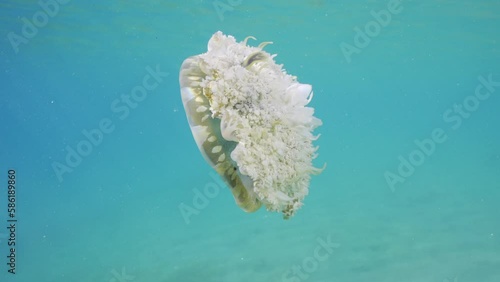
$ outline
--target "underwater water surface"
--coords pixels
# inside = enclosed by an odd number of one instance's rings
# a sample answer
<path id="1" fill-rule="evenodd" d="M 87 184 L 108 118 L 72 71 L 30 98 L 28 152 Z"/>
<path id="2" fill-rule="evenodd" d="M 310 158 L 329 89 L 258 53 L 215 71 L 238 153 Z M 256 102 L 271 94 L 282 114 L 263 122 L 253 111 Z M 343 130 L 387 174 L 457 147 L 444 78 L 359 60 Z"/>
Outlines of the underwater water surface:
<path id="1" fill-rule="evenodd" d="M 335 282 L 424 282 L 500 282 L 500 32 L 500 1 L 322 0 L 287 1 L 237 0 L 137 1 L 5 0 L 0 5 L 0 282 L 64 282 L 68 281 L 117 282 Z M 264 47 L 285 70 L 303 83 L 312 85 L 314 97 L 309 105 L 324 123 L 313 132 L 322 136 L 313 144 L 319 146 L 314 166 L 327 168 L 312 179 L 304 205 L 290 220 L 263 208 L 251 214 L 240 210 L 230 191 L 200 153 L 193 138 L 180 95 L 179 70 L 185 58 L 207 52 L 207 42 L 218 30 L 239 40 L 254 36 L 247 44 L 254 46 L 267 40 L 274 43 Z"/>

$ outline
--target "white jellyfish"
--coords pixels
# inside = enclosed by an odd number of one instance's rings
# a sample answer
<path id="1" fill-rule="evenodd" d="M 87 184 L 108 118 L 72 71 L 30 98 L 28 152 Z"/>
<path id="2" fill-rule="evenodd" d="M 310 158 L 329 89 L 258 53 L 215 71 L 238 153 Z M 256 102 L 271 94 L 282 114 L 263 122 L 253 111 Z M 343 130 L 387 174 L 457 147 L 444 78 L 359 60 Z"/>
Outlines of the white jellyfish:
<path id="1" fill-rule="evenodd" d="M 274 56 L 264 51 L 263 47 L 272 42 L 265 42 L 256 47 L 247 46 L 247 41 L 250 37 L 241 42 L 236 42 L 234 37 L 225 35 L 219 31 L 212 36 L 208 43 L 208 52 L 187 58 L 183 63 L 180 72 L 180 83 L 182 100 L 193 135 L 199 149 L 206 160 L 223 178 L 230 188 L 236 202 L 243 210 L 250 212 L 257 211 L 263 204 L 268 210 L 282 212 L 285 218 L 292 216 L 301 206 L 303 200 L 308 193 L 311 174 L 318 174 L 323 170 L 313 166 L 312 161 L 316 156 L 317 148 L 311 143 L 318 138 L 311 132 L 323 122 L 314 116 L 314 109 L 307 106 L 313 96 L 311 85 L 298 83 L 297 78 L 286 73 L 282 66 L 275 63 Z"/>

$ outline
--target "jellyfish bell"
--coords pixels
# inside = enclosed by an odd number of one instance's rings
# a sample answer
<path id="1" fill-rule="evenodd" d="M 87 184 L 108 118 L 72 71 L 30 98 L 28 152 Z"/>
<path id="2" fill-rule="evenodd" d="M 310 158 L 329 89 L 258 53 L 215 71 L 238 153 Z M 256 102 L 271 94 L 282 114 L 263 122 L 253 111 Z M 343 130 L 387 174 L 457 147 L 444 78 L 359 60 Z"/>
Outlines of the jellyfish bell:
<path id="1" fill-rule="evenodd" d="M 299 83 L 295 77 L 288 74 L 274 62 L 273 56 L 262 50 L 269 42 L 264 42 L 256 47 L 247 46 L 247 41 L 250 37 L 239 43 L 231 36 L 227 36 L 219 31 L 212 36 L 208 43 L 208 49 L 206 53 L 187 58 L 182 64 L 179 77 L 182 101 L 193 136 L 200 151 L 206 160 L 227 183 L 238 206 L 248 212 L 257 211 L 263 204 L 268 210 L 282 212 L 285 218 L 292 216 L 301 206 L 303 200 L 308 193 L 311 174 L 320 173 L 322 169 L 315 168 L 312 164 L 317 148 L 311 144 L 317 137 L 311 133 L 322 121 L 313 116 L 314 109 L 306 106 L 312 99 L 312 86 Z"/>

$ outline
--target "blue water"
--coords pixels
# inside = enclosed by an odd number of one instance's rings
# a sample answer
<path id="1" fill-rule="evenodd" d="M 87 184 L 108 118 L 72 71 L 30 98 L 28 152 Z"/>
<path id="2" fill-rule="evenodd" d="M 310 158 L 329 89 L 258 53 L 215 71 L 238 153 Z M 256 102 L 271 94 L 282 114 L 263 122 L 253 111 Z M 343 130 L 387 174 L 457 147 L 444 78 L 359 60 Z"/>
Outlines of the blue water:
<path id="1" fill-rule="evenodd" d="M 374 281 L 383 282 L 500 282 L 500 40 L 500 1 L 487 1 L 339 1 L 312 0 L 302 1 L 202 1 L 54 1 L 45 12 L 37 1 L 4 0 L 0 4 L 0 120 L 0 281 L 185 282 L 288 282 Z M 261 210 L 249 215 L 238 208 L 226 186 L 204 202 L 196 195 L 217 181 L 196 147 L 180 99 L 178 72 L 184 58 L 205 52 L 209 37 L 219 29 L 240 41 L 251 34 L 261 41 L 274 41 L 266 50 L 302 83 L 313 84 L 315 114 L 323 120 L 316 165 L 328 164 L 325 172 L 312 178 L 310 194 L 296 216 L 286 221 L 278 214 Z M 16 274 L 9 273 L 7 193 L 8 169 L 16 170 Z M 119 98 L 141 84 L 149 69 L 159 69 L 157 85 L 132 107 Z M 70 151 L 80 146 L 87 153 L 60 172 Z M 91 145 L 83 132 L 107 131 Z M 181 204 L 200 207 L 187 217 L 180 210 Z M 23 27 L 35 17 L 38 29 Z M 374 14 L 382 15 L 377 24 Z"/>

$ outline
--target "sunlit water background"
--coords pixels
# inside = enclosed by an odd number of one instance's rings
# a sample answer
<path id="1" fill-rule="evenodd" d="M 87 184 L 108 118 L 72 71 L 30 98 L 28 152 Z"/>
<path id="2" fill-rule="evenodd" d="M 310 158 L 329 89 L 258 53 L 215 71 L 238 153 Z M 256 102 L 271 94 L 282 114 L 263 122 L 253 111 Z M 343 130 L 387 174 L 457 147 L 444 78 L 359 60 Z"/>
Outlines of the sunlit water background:
<path id="1" fill-rule="evenodd" d="M 355 45 L 356 27 L 363 28 L 374 19 L 371 12 L 386 9 L 390 1 L 220 1 L 229 10 L 218 13 L 213 1 L 69 1 L 16 50 L 9 40 L 13 33 L 22 36 L 23 16 L 30 20 L 41 8 L 36 1 L 3 1 L 0 5 L 0 58 L 1 62 L 0 91 L 0 226 L 7 226 L 7 169 L 17 170 L 17 275 L 7 273 L 7 228 L 0 228 L 0 281 L 184 282 L 311 281 L 500 282 L 500 111 L 500 49 L 499 45 L 500 5 L 499 1 L 401 1 L 402 12 L 392 15 L 390 22 L 372 37 L 369 44 L 347 58 L 341 49 L 342 44 Z M 265 50 L 279 56 L 275 59 L 302 82 L 313 84 L 315 114 L 323 120 L 316 166 L 327 164 L 327 170 L 312 179 L 310 192 L 304 206 L 292 220 L 284 221 L 279 214 L 262 211 L 246 215 L 236 204 L 225 186 L 190 217 L 183 216 L 179 208 L 182 203 L 193 207 L 196 193 L 214 181 L 193 140 L 180 99 L 178 73 L 182 61 L 189 56 L 205 52 L 208 39 L 218 29 L 241 40 L 251 34 L 261 41 L 275 42 Z M 57 162 L 64 164 L 68 146 L 75 148 L 86 138 L 81 131 L 95 129 L 106 118 L 115 128 L 73 168 L 59 179 L 52 165 Z M 111 110 L 112 103 L 141 83 L 149 67 L 169 74 L 125 117 Z M 407 160 L 418 148 L 414 141 L 428 139 L 441 128 L 446 138 L 405 177 L 391 188 L 386 179 L 387 173 L 398 174 L 399 156 Z M 480 75 L 498 83 L 459 124 L 445 121 L 443 114 L 464 101 L 473 102 Z M 323 239 L 337 246 L 319 260 L 315 253 Z"/>

